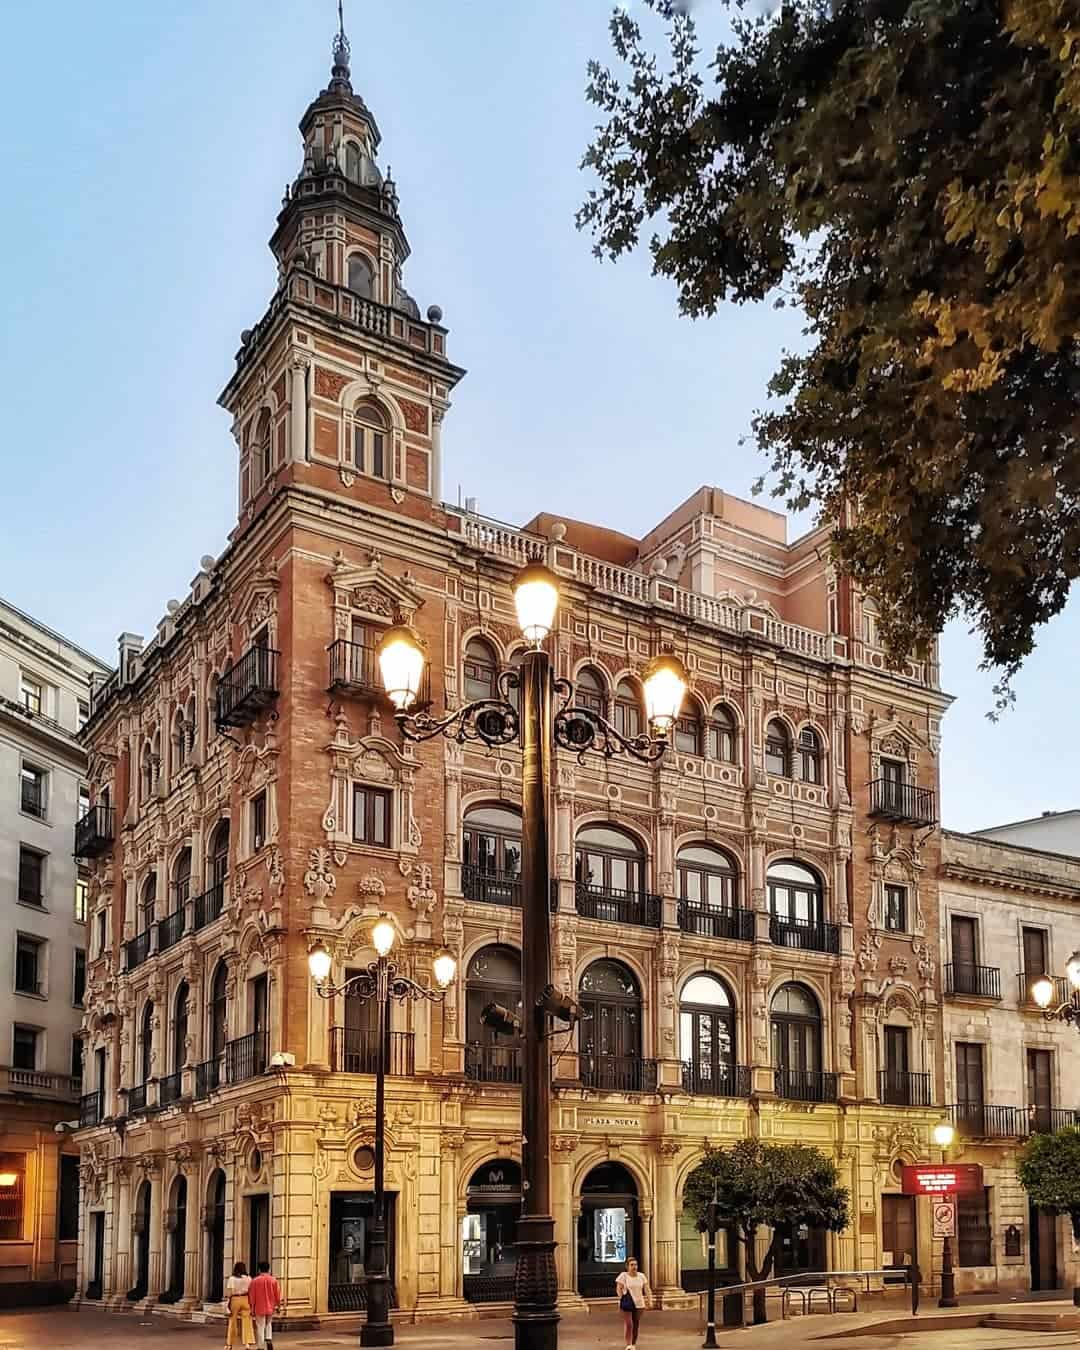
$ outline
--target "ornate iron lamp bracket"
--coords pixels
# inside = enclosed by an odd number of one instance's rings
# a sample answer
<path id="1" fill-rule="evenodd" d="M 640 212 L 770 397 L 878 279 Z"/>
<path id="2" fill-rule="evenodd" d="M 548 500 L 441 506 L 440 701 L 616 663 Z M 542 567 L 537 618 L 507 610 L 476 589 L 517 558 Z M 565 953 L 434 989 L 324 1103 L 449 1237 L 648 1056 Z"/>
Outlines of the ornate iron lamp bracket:
<path id="1" fill-rule="evenodd" d="M 324 999 L 330 999 L 340 996 L 365 1001 L 379 997 L 380 979 L 386 978 L 385 996 L 401 1002 L 428 1000 L 434 1002 L 444 1001 L 446 991 L 429 989 L 401 973 L 392 962 L 386 961 L 381 971 L 379 960 L 369 963 L 366 969 L 337 986 L 328 983 L 316 984 L 317 993 Z"/>

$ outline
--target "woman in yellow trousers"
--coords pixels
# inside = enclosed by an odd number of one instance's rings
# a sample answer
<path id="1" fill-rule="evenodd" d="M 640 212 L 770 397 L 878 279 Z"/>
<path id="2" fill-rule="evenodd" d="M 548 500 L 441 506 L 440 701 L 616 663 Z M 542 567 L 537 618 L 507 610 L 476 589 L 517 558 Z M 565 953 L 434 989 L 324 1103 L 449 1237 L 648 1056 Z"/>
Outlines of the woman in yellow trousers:
<path id="1" fill-rule="evenodd" d="M 234 1265 L 232 1276 L 226 1280 L 224 1291 L 229 1310 L 229 1319 L 225 1344 L 227 1350 L 238 1345 L 253 1346 L 255 1341 L 248 1291 L 251 1282 L 243 1262 L 239 1262 Z"/>

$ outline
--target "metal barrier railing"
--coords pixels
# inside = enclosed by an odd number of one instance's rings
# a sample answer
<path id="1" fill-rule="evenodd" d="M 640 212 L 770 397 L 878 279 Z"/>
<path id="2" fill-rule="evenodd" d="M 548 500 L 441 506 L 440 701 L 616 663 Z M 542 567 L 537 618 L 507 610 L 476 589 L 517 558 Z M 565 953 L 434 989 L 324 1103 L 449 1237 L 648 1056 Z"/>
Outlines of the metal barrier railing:
<path id="1" fill-rule="evenodd" d="M 745 1295 L 757 1291 L 774 1289 L 780 1292 L 781 1321 L 789 1317 L 792 1295 L 801 1298 L 803 1314 L 814 1312 L 814 1294 L 826 1305 L 822 1310 L 830 1313 L 839 1311 L 838 1302 L 850 1299 L 850 1306 L 843 1311 L 858 1311 L 857 1290 L 850 1281 L 864 1283 L 864 1293 L 879 1292 L 871 1289 L 870 1280 L 890 1281 L 890 1287 L 905 1287 L 909 1289 L 912 1315 L 919 1312 L 919 1268 L 913 1265 L 872 1270 L 806 1272 L 731 1285 L 715 1285 L 712 1292 L 715 1300 L 723 1300 L 723 1326 L 745 1326 Z M 715 1329 L 715 1318 L 710 1324 L 707 1311 L 710 1291 L 706 1289 L 698 1294 L 701 1326 L 707 1333 L 710 1326 Z M 833 1288 L 830 1281 L 844 1280 L 850 1282 Z"/>

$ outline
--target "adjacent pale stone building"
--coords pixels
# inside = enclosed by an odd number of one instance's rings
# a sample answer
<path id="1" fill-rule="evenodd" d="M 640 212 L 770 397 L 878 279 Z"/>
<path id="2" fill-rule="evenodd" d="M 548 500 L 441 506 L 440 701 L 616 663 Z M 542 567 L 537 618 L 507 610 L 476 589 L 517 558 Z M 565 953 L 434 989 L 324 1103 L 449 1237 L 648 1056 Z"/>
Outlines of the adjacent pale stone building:
<path id="1" fill-rule="evenodd" d="M 0 1306 L 53 1300 L 70 1293 L 74 1286 L 79 1192 L 77 1148 L 70 1135 L 58 1134 L 55 1127 L 76 1117 L 82 1069 L 80 1032 L 86 971 L 86 877 L 73 854 L 73 831 L 87 801 L 87 762 L 77 734 L 88 716 L 91 680 L 108 669 L 84 651 L 7 602 L 0 599 L 0 900 L 6 916 L 0 947 L 0 1249 Z"/>
<path id="2" fill-rule="evenodd" d="M 641 539 L 542 514 L 518 531 L 441 504 L 441 426 L 461 370 L 450 362 L 439 308 L 423 318 L 401 282 L 408 250 L 395 187 L 377 168 L 378 126 L 350 83 L 346 44 L 338 40 L 330 84 L 302 117 L 303 168 L 287 192 L 272 241 L 280 286 L 242 345 L 223 396 L 238 446 L 239 519 L 225 552 L 204 564 L 148 643 L 125 634 L 116 676 L 96 691 L 86 736 L 93 758 L 92 954 L 79 1298 L 213 1306 L 230 1262 L 271 1256 L 293 1317 L 329 1318 L 361 1307 L 372 1190 L 375 1030 L 364 1007 L 320 1001 L 307 972 L 309 947 L 327 944 L 339 979 L 371 959 L 370 926 L 382 910 L 395 918 L 404 968 L 424 980 L 440 943 L 459 955 L 460 980 L 445 1004 L 396 1010 L 391 1037 L 387 1152 L 394 1298 L 404 1317 L 471 1316 L 511 1298 L 514 1218 L 520 1195 L 519 1052 L 481 1024 L 484 1004 L 520 998 L 520 752 L 402 741 L 380 689 L 373 651 L 383 628 L 400 617 L 427 640 L 434 706 L 487 696 L 520 654 L 509 584 L 523 561 L 543 556 L 563 585 L 553 662 L 586 701 L 631 736 L 643 723 L 639 675 L 653 653 L 673 646 L 690 668 L 691 690 L 669 754 L 656 766 L 558 754 L 552 803 L 554 979 L 581 1001 L 582 1024 L 559 1043 L 554 1072 L 554 1184 L 561 1302 L 608 1296 L 624 1256 L 639 1254 L 663 1303 L 682 1302 L 703 1280 L 704 1250 L 680 1200 L 704 1145 L 752 1135 L 817 1143 L 835 1157 L 855 1199 L 852 1227 L 837 1237 L 802 1229 L 784 1234 L 785 1270 L 933 1263 L 928 1222 L 899 1191 L 899 1166 L 929 1157 L 929 1130 L 942 1113 L 937 781 L 942 694 L 932 650 L 893 673 L 883 658 L 872 607 L 823 560 L 824 531 L 788 543 L 782 516 L 703 487 Z"/>

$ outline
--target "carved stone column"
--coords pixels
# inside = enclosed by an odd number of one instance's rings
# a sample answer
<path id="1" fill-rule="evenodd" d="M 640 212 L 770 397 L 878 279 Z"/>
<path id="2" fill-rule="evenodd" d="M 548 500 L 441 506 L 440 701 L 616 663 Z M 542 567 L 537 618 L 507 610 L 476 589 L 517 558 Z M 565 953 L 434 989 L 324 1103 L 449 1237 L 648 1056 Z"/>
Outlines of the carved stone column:
<path id="1" fill-rule="evenodd" d="M 573 1192 L 573 1159 L 581 1138 L 575 1134 L 555 1134 L 552 1139 L 552 1206 L 555 1222 L 558 1304 L 561 1310 L 585 1307 L 576 1285 L 576 1263 L 577 1219 L 580 1211 L 575 1208 Z"/>
<path id="2" fill-rule="evenodd" d="M 678 1233 L 676 1207 L 675 1161 L 683 1146 L 675 1139 L 662 1139 L 658 1145 L 658 1183 L 656 1201 L 656 1244 L 655 1267 L 649 1274 L 661 1306 L 682 1292 L 679 1286 L 678 1255 Z"/>
<path id="3" fill-rule="evenodd" d="M 307 458 L 307 375 L 311 364 L 309 356 L 296 351 L 291 355 L 289 368 L 290 374 L 289 452 L 291 461 L 295 463 L 304 462 Z"/>
<path id="4" fill-rule="evenodd" d="M 154 1298 L 161 1292 L 164 1268 L 164 1218 L 163 1179 L 160 1167 L 156 1162 L 146 1168 L 146 1176 L 151 1185 L 151 1198 L 149 1232 L 143 1237 L 149 1244 L 149 1261 L 148 1296 Z"/>
<path id="5" fill-rule="evenodd" d="M 659 992 L 655 1052 L 660 1064 L 660 1084 L 662 1089 L 682 1089 L 682 1069 L 676 1034 L 677 1001 L 675 989 L 680 963 L 680 940 L 677 932 L 665 932 L 662 937 L 656 967 Z"/>
<path id="6" fill-rule="evenodd" d="M 114 1194 L 117 1204 L 117 1220 L 115 1228 L 114 1258 L 111 1266 L 110 1279 L 104 1293 L 107 1298 L 122 1298 L 132 1284 L 131 1255 L 132 1234 L 131 1227 L 132 1174 L 130 1163 L 123 1161 L 117 1163 L 114 1174 Z M 88 1247 L 88 1264 L 92 1263 L 93 1253 Z"/>

